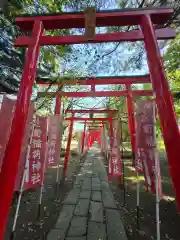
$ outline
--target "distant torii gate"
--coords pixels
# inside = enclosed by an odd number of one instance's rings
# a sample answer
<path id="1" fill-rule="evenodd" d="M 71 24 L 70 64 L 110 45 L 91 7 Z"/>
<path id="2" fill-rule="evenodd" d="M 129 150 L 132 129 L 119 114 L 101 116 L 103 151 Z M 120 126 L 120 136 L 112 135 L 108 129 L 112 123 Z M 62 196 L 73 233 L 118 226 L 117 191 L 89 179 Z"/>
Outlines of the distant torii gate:
<path id="1" fill-rule="evenodd" d="M 131 84 L 137 84 L 150 83 L 150 76 L 148 75 L 140 75 L 138 76 L 120 76 L 106 77 L 102 76 L 97 78 L 85 78 L 81 77 L 76 80 L 73 80 L 68 78 L 62 79 L 60 78 L 56 81 L 52 83 L 52 82 L 48 80 L 44 81 L 41 79 L 37 79 L 37 84 L 44 85 L 78 85 L 90 85 L 91 87 L 91 91 L 89 92 L 61 92 L 55 93 L 51 92 L 47 93 L 39 93 L 39 96 L 43 97 L 44 96 L 56 96 L 56 103 L 59 104 L 57 107 L 58 108 L 60 104 L 62 96 L 71 97 L 87 97 L 94 96 L 99 97 L 104 96 L 102 97 L 113 96 L 126 96 L 127 107 L 128 117 L 128 127 L 130 136 L 130 140 L 132 148 L 132 155 L 133 163 L 135 160 L 135 150 L 136 146 L 135 139 L 135 126 L 134 115 L 133 96 L 152 96 L 153 92 L 150 90 L 131 91 Z M 101 91 L 96 92 L 96 85 L 100 85 L 109 84 L 124 84 L 127 90 L 123 91 L 105 91 L 107 92 Z M 87 113 L 84 110 L 83 113 Z"/>
<path id="2" fill-rule="evenodd" d="M 180 209 L 180 171 L 179 158 L 180 134 L 177 122 L 171 95 L 159 51 L 157 40 L 172 37 L 168 30 L 154 30 L 153 25 L 164 24 L 171 16 L 174 11 L 170 8 L 147 8 L 134 10 L 129 9 L 118 11 L 101 11 L 96 13 L 96 27 L 112 26 L 139 25 L 142 30 L 126 32 L 103 34 L 96 35 L 93 40 L 88 40 L 81 36 L 43 36 L 45 30 L 79 28 L 84 28 L 85 24 L 84 16 L 84 12 L 72 13 L 60 13 L 55 15 L 39 16 L 21 16 L 16 18 L 16 22 L 20 29 L 25 32 L 31 32 L 30 36 L 20 36 L 16 41 L 16 46 L 27 46 L 26 60 L 20 86 L 10 137 L 4 156 L 0 177 L 0 187 L 1 191 L 0 202 L 0 211 L 1 215 L 0 222 L 0 240 L 2 240 L 4 235 L 8 214 L 12 199 L 19 158 L 21 150 L 21 146 L 31 97 L 32 89 L 36 73 L 39 53 L 41 45 L 54 45 L 82 43 L 86 43 L 132 41 L 136 41 L 140 40 L 144 41 L 147 54 L 147 58 L 150 72 L 153 90 L 153 94 L 155 97 L 160 120 L 172 178 L 176 194 L 176 198 Z M 116 95 L 117 96 L 127 95 L 126 90 Z M 97 96 L 104 96 L 100 91 Z M 105 92 L 107 97 L 112 95 Z M 95 93 L 88 95 L 95 97 Z M 84 93 L 80 96 L 85 97 Z M 73 94 L 68 93 L 70 97 Z"/>
<path id="3" fill-rule="evenodd" d="M 65 113 L 71 113 L 72 115 L 72 117 L 66 118 L 63 120 L 70 121 L 68 137 L 66 150 L 64 164 L 64 175 L 66 175 L 66 172 L 68 167 L 68 163 L 70 151 L 70 147 L 72 138 L 73 126 L 74 121 L 83 121 L 84 123 L 84 128 L 83 132 L 82 145 L 81 151 L 83 154 L 84 148 L 85 137 L 86 125 L 88 121 L 92 121 L 96 122 L 97 121 L 101 121 L 103 124 L 105 121 L 109 121 L 110 127 L 110 134 L 112 138 L 112 130 L 113 132 L 112 125 L 112 115 L 114 115 L 118 113 L 118 110 L 97 109 L 89 109 L 87 110 L 77 109 L 75 110 L 66 110 Z M 78 113 L 87 113 L 85 114 L 92 113 L 106 113 L 110 115 L 111 115 L 111 117 L 105 118 L 89 118 L 75 117 L 75 113 L 76 115 Z"/>
<path id="4" fill-rule="evenodd" d="M 97 85 L 93 82 L 98 82 L 97 80 L 88 80 L 88 85 L 91 84 L 91 91 L 87 92 L 57 92 L 59 93 L 53 92 L 49 92 L 45 93 L 41 92 L 39 94 L 40 97 L 48 96 L 51 97 L 55 97 L 56 95 L 56 102 L 60 103 L 61 100 L 60 100 L 63 96 L 76 98 L 87 97 L 109 97 L 122 96 L 126 96 L 127 101 L 128 121 L 128 127 L 130 136 L 130 140 L 132 148 L 132 155 L 133 163 L 135 160 L 135 150 L 136 146 L 135 141 L 135 127 L 134 114 L 133 97 L 142 96 L 152 96 L 153 94 L 152 90 L 131 90 L 131 82 L 135 83 L 135 79 L 138 82 L 148 82 L 149 80 L 149 76 L 138 76 L 132 77 L 133 76 L 124 78 L 116 77 L 114 79 L 117 84 L 118 81 L 125 84 L 126 88 L 126 90 L 120 91 L 96 91 L 95 86 Z M 106 83 L 112 79 L 110 78 L 102 78 L 104 83 L 106 79 Z M 98 85 L 102 85 L 102 79 L 101 77 L 99 81 Z M 82 80 L 84 85 L 86 85 L 87 83 L 85 80 Z M 129 84 L 127 84 L 125 79 L 129 80 Z M 81 86 L 81 82 L 79 79 L 79 83 Z M 57 86 L 57 83 L 53 83 L 56 84 Z"/>

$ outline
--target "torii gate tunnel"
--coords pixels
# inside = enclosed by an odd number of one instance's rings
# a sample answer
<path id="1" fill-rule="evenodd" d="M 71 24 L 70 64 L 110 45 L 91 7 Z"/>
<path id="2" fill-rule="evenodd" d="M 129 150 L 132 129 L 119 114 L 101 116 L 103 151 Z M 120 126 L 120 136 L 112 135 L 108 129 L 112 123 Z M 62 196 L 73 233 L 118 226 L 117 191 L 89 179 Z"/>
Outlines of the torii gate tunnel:
<path id="1" fill-rule="evenodd" d="M 143 9 L 128 9 L 120 11 L 101 11 L 96 13 L 96 27 L 112 26 L 139 25 L 141 30 L 128 32 L 124 32 L 96 35 L 93 40 L 88 40 L 83 36 L 44 36 L 44 30 L 80 28 L 85 28 L 85 17 L 83 12 L 73 13 L 59 13 L 55 15 L 37 16 L 20 16 L 16 18 L 16 22 L 19 28 L 25 32 L 31 32 L 31 35 L 17 37 L 15 45 L 21 47 L 27 47 L 26 60 L 22 77 L 10 136 L 4 156 L 0 179 L 0 187 L 1 191 L 0 202 L 0 240 L 2 240 L 6 226 L 8 214 L 11 204 L 21 147 L 31 96 L 33 84 L 35 79 L 40 46 L 45 45 L 55 45 L 89 43 L 135 41 L 144 40 L 152 86 L 152 92 L 155 98 L 160 120 L 162 132 L 164 139 L 169 164 L 177 201 L 180 210 L 180 166 L 179 161 L 180 133 L 178 127 L 172 99 L 159 51 L 157 39 L 166 39 L 171 38 L 174 33 L 169 29 L 154 30 L 154 25 L 163 24 L 171 17 L 173 10 L 169 8 L 147 8 Z M 110 93 L 105 94 L 93 92 L 91 96 L 110 96 Z M 127 95 L 127 91 L 121 93 L 117 93 L 117 96 Z M 62 96 L 64 93 L 60 93 Z"/>
<path id="2" fill-rule="evenodd" d="M 132 154 L 133 162 L 135 162 L 135 151 L 136 147 L 135 136 L 135 127 L 134 114 L 133 97 L 140 96 L 152 96 L 153 92 L 150 90 L 131 90 L 131 84 L 144 83 L 150 83 L 150 75 L 145 75 L 143 76 L 131 76 L 127 77 L 123 76 L 108 77 L 88 78 L 90 79 L 84 78 L 79 78 L 78 80 L 64 79 L 65 80 L 59 79 L 55 82 L 51 83 L 51 81 L 46 80 L 44 83 L 41 79 L 37 79 L 37 83 L 41 85 L 77 85 L 75 84 L 84 85 L 91 85 L 91 91 L 87 92 L 47 92 L 49 93 L 40 92 L 39 95 L 41 97 L 47 96 L 52 97 L 56 96 L 56 113 L 61 106 L 61 99 L 63 96 L 70 97 L 77 97 L 75 98 L 84 97 L 109 97 L 126 96 L 127 107 L 128 113 L 128 123 L 130 138 L 132 149 Z M 127 90 L 121 91 L 96 91 L 96 85 L 100 85 L 109 84 L 109 83 L 114 84 L 124 84 Z M 70 110 L 65 112 L 74 114 L 78 112 L 81 113 L 87 113 L 87 111 L 90 113 L 90 110 L 79 110 L 79 111 Z M 107 112 L 107 110 L 98 110 L 92 109 L 91 113 L 96 113 L 96 112 L 100 113 Z M 112 111 L 117 111 L 116 109 Z M 110 115 L 110 109 L 109 112 Z"/>
<path id="3" fill-rule="evenodd" d="M 82 110 L 78 109 L 79 110 L 66 110 L 65 113 L 71 113 L 72 115 L 72 117 L 66 118 L 64 120 L 70 121 L 68 138 L 67 143 L 65 156 L 64 163 L 64 176 L 66 176 L 66 172 L 67 172 L 69 156 L 70 152 L 70 148 L 72 137 L 73 127 L 74 121 L 83 121 L 84 125 L 83 136 L 82 140 L 81 153 L 85 152 L 84 151 L 85 139 L 86 128 L 89 121 L 93 121 L 95 124 L 98 120 L 98 124 L 100 120 L 100 122 L 104 128 L 104 122 L 108 121 L 110 126 L 110 136 L 113 137 L 113 129 L 112 122 L 113 120 L 112 115 L 116 114 L 119 112 L 116 110 L 96 109 L 86 110 Z M 89 118 L 75 117 L 76 112 L 77 113 L 106 113 L 110 115 L 111 115 L 111 117 L 105 118 L 106 117 L 100 118 Z M 111 143 L 112 139 L 110 142 Z"/>

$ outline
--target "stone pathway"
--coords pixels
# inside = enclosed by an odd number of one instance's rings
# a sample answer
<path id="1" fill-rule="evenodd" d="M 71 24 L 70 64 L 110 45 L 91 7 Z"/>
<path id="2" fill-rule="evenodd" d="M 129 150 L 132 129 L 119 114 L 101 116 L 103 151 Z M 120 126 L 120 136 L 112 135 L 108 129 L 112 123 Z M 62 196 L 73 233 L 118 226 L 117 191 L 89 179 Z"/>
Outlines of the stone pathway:
<path id="1" fill-rule="evenodd" d="M 47 240 L 117 240 L 127 240 L 126 234 L 114 198 L 109 186 L 106 171 L 103 163 L 103 159 L 99 152 L 97 148 L 92 148 L 92 150 L 87 154 L 86 159 L 82 168 L 80 172 L 77 176 L 72 190 L 70 191 L 65 200 L 57 222 L 55 226 L 48 235 Z"/>

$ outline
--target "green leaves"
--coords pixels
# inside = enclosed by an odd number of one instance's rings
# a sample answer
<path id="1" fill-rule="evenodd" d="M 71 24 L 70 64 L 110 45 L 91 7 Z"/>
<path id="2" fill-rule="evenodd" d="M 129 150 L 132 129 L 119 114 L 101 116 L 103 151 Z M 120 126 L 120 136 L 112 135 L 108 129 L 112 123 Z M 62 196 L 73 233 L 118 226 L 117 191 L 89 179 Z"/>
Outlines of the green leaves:
<path id="1" fill-rule="evenodd" d="M 172 40 L 170 44 L 164 57 L 166 69 L 169 71 L 173 71 L 179 69 L 180 69 L 180 56 L 179 58 L 180 54 L 180 34 L 178 34 L 174 40 Z"/>
<path id="2" fill-rule="evenodd" d="M 169 82 L 169 86 L 170 86 L 172 92 L 176 92 L 177 93 L 175 97 L 174 98 L 175 110 L 179 119 L 180 115 L 180 74 L 180 34 L 178 34 L 175 39 L 171 41 L 164 56 L 164 61 L 166 69 L 167 77 Z"/>
<path id="3" fill-rule="evenodd" d="M 8 82 L 12 85 L 18 86 L 20 81 L 22 71 L 25 59 L 24 56 L 24 49 L 20 48 L 20 51 L 17 51 L 13 46 L 14 39 L 19 35 L 20 35 L 18 27 L 14 24 L 15 17 L 20 14 L 29 14 L 36 13 L 34 14 L 60 12 L 68 1 L 66 0 L 58 0 L 54 1 L 44 0 L 40 0 L 36 1 L 32 0 L 12 0 L 8 3 L 8 7 L 5 13 L 0 16 L 0 27 L 2 33 L 0 37 L 0 79 Z M 63 57 L 71 51 L 71 47 L 67 46 L 50 46 L 46 47 L 42 47 L 41 50 L 38 67 L 37 74 L 40 77 L 44 76 L 50 78 L 59 76 L 59 67 Z M 55 31 L 51 31 L 50 35 L 61 35 L 68 34 L 70 30 L 59 30 Z M 48 32 L 45 33 L 48 34 Z"/>

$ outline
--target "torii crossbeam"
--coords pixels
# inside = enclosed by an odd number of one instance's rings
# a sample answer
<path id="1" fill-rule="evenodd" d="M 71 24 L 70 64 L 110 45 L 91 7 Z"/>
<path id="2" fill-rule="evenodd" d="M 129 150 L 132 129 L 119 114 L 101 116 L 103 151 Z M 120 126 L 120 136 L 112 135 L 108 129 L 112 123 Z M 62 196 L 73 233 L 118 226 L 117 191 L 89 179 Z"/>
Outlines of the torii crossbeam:
<path id="1" fill-rule="evenodd" d="M 76 85 L 99 85 L 118 84 L 136 84 L 151 83 L 149 75 L 137 75 L 133 76 L 115 76 L 107 77 L 103 76 L 99 77 L 90 77 L 92 78 L 84 77 L 80 77 L 77 79 L 73 79 L 65 77 L 63 78 L 58 78 L 57 80 L 53 81 L 49 79 L 36 79 L 36 83 L 40 85 L 61 85 L 65 86 Z"/>
<path id="2" fill-rule="evenodd" d="M 124 90 L 120 91 L 100 91 L 82 92 L 46 92 L 42 92 L 38 93 L 38 96 L 41 97 L 54 97 L 58 95 L 62 97 L 76 98 L 95 97 L 115 97 L 126 96 L 128 95 L 128 91 L 127 90 Z M 139 96 L 152 96 L 153 94 L 154 93 L 150 90 L 132 90 L 131 93 L 134 97 Z"/>
<path id="3" fill-rule="evenodd" d="M 142 32 L 138 30 L 133 30 L 135 31 L 126 32 L 122 32 L 107 34 L 97 34 L 93 40 L 89 41 L 84 38 L 84 36 L 42 36 L 40 39 L 40 43 L 42 46 L 45 45 L 62 45 L 67 44 L 65 45 L 74 44 L 97 43 L 108 42 L 120 42 L 129 41 L 133 42 L 138 41 L 143 41 L 144 39 Z M 173 29 L 169 28 L 164 28 L 166 29 L 156 29 L 155 32 L 156 36 L 158 40 L 170 39 L 174 37 L 175 37 L 175 32 Z M 16 40 L 15 45 L 16 47 L 23 46 L 28 46 L 30 42 L 30 37 L 22 36 Z"/>
<path id="4" fill-rule="evenodd" d="M 115 114 L 119 113 L 118 112 L 118 110 L 110 109 L 72 109 L 72 110 L 70 109 L 68 110 L 66 110 L 65 113 L 69 113 L 73 114 L 80 113 L 84 114 L 95 113 L 100 113 L 98 114 L 102 113 Z"/>

